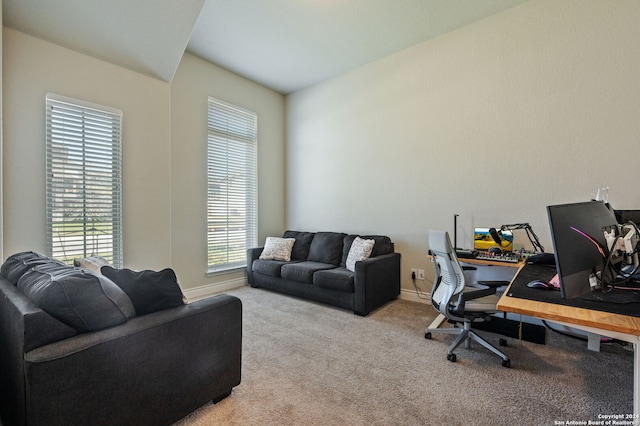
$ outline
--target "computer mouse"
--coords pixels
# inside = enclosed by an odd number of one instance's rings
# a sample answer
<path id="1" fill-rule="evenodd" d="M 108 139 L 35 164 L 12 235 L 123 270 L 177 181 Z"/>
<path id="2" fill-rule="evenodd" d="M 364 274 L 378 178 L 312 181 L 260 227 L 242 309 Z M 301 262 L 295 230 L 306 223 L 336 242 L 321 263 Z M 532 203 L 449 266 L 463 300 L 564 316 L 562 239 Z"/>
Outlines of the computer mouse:
<path id="1" fill-rule="evenodd" d="M 534 281 L 529 282 L 526 287 L 532 288 L 536 288 L 549 290 L 553 290 L 554 286 L 553 285 L 543 281 L 534 280 Z"/>

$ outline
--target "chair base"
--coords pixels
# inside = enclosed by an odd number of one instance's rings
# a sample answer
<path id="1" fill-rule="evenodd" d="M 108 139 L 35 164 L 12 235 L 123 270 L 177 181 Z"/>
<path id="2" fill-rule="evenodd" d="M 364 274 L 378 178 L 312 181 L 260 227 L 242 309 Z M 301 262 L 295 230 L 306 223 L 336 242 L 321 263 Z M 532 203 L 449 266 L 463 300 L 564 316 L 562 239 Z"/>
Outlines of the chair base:
<path id="1" fill-rule="evenodd" d="M 449 328 L 427 328 L 425 331 L 425 338 L 430 339 L 433 332 L 457 335 L 455 341 L 448 347 L 447 358 L 450 361 L 455 362 L 457 359 L 454 351 L 458 346 L 464 342 L 466 348 L 470 348 L 470 344 L 471 340 L 475 341 L 498 356 L 502 359 L 502 366 L 509 368 L 510 366 L 510 360 L 506 355 L 475 332 L 471 330 L 471 322 L 464 322 L 462 328 L 457 327 Z"/>

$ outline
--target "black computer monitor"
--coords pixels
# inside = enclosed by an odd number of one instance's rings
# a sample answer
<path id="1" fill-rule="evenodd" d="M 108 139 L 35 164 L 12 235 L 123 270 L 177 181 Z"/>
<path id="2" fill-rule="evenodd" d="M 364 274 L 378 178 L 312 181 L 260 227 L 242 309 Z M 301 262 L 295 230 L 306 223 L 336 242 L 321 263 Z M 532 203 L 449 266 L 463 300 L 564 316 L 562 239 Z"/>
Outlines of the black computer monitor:
<path id="1" fill-rule="evenodd" d="M 637 225 L 640 225 L 640 210 L 614 210 L 615 215 L 618 223 L 632 222 Z"/>
<path id="2" fill-rule="evenodd" d="M 559 277 L 562 298 L 574 298 L 591 292 L 590 277 L 595 274 L 606 282 L 612 281 L 615 276 L 612 268 L 604 271 L 608 254 L 606 241 L 603 232 L 603 228 L 617 224 L 615 214 L 602 200 L 577 203 L 548 206 L 547 210 L 553 243 L 557 270 Z"/>

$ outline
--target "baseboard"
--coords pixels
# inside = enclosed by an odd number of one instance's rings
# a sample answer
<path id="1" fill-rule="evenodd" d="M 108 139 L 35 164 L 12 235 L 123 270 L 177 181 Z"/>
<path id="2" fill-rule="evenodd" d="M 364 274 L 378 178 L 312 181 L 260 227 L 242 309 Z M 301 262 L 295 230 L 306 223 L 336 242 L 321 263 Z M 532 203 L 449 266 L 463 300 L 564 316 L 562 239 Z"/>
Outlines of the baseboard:
<path id="1" fill-rule="evenodd" d="M 401 292 L 398 299 L 429 304 L 430 302 L 430 294 L 428 293 L 420 292 L 418 295 L 418 292 L 414 290 L 401 289 Z"/>
<path id="2" fill-rule="evenodd" d="M 201 299 L 226 291 L 245 286 L 246 284 L 246 279 L 242 277 L 234 279 L 218 282 L 184 290 L 185 295 L 189 301 L 193 301 Z"/>
<path id="3" fill-rule="evenodd" d="M 209 284 L 193 288 L 185 289 L 184 293 L 190 301 L 201 299 L 219 293 L 247 285 L 245 278 L 237 278 L 235 279 Z M 420 303 L 430 303 L 430 294 L 420 292 L 420 296 L 415 290 L 402 289 L 398 299 L 412 301 Z"/>

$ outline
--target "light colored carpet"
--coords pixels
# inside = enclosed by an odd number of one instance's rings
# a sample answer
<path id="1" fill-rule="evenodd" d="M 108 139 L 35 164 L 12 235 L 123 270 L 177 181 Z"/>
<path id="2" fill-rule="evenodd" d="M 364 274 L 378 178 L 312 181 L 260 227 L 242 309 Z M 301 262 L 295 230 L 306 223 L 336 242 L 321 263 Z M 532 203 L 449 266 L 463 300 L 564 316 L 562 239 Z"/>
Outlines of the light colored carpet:
<path id="1" fill-rule="evenodd" d="M 601 352 L 588 351 L 585 343 L 548 331 L 546 346 L 509 338 L 509 346 L 504 348 L 511 360 L 512 369 L 502 367 L 499 358 L 476 344 L 470 349 L 458 348 L 456 364 L 446 360 L 446 349 L 454 337 L 435 333 L 432 341 L 424 339 L 424 329 L 435 317 L 435 311 L 430 305 L 400 300 L 392 302 L 364 318 L 349 312 L 263 290 L 246 287 L 228 292 L 243 301 L 243 344 L 242 381 L 229 397 L 218 403 L 205 405 L 174 425 L 451 425 L 553 425 L 555 421 L 584 421 L 597 419 L 599 414 L 632 414 L 633 379 L 633 352 L 617 344 L 602 345 Z M 484 333 L 494 345 L 500 336 Z"/>

